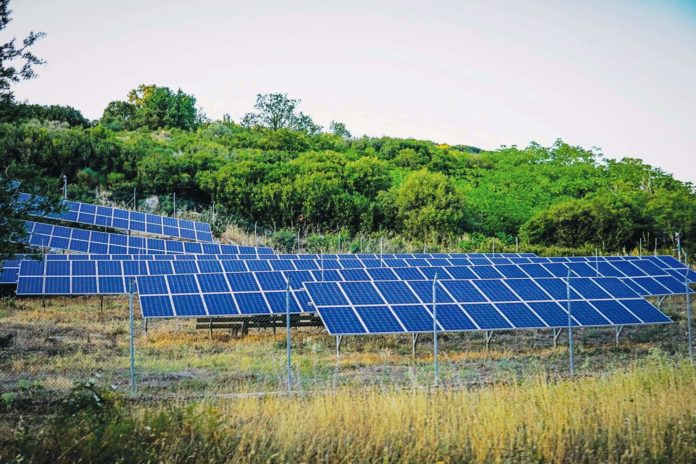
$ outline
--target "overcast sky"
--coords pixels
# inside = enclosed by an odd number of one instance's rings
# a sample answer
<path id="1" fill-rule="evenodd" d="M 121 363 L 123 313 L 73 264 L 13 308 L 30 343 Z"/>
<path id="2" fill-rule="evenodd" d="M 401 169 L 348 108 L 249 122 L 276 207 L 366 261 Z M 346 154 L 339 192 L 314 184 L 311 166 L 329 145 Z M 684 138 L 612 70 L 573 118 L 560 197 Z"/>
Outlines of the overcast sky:
<path id="1" fill-rule="evenodd" d="M 23 37 L 30 29 L 48 33 L 33 50 L 48 63 L 38 69 L 39 78 L 15 86 L 17 98 L 40 104 L 67 104 L 79 109 L 90 118 L 98 118 L 109 100 L 124 99 L 128 91 L 141 83 L 164 85 L 194 94 L 211 119 L 229 113 L 235 121 L 252 108 L 257 93 L 282 92 L 303 100 L 300 109 L 325 126 L 333 119 L 344 122 L 355 135 L 414 137 L 452 144 L 469 144 L 492 150 L 502 145 L 551 144 L 557 137 L 586 148 L 599 147 L 607 157 L 636 156 L 675 175 L 679 179 L 696 182 L 696 0 L 676 1 L 443 1 L 262 1 L 206 0 L 190 1 L 130 0 L 110 1 L 80 0 L 15 0 L 10 3 L 14 19 L 4 36 Z"/>

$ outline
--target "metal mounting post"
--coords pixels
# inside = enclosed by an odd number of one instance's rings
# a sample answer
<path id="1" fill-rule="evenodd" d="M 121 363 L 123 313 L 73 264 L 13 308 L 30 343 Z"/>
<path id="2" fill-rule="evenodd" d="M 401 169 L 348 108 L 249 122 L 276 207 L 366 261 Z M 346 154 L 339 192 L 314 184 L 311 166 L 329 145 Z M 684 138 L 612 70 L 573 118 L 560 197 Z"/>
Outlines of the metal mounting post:
<path id="1" fill-rule="evenodd" d="M 664 296 L 658 297 L 658 300 L 657 305 L 656 305 L 658 309 L 661 309 L 661 306 L 666 297 L 666 295 Z"/>
<path id="2" fill-rule="evenodd" d="M 130 281 L 129 296 L 129 322 L 130 342 L 129 346 L 130 358 L 130 380 L 131 394 L 133 397 L 136 393 L 136 381 L 135 364 L 134 323 L 134 289 L 133 280 Z"/>
<path id="3" fill-rule="evenodd" d="M 380 267 L 384 267 L 383 254 L 383 237 L 380 237 Z"/>
<path id="4" fill-rule="evenodd" d="M 574 374 L 574 345 L 573 341 L 572 320 L 571 310 L 570 287 L 570 283 L 571 271 L 569 267 L 567 275 L 566 287 L 567 299 L 568 326 L 568 335 L 569 357 L 569 367 L 570 375 L 573 376 Z"/>
<path id="5" fill-rule="evenodd" d="M 558 340 L 563 330 L 562 328 L 556 329 L 554 327 L 553 332 L 553 344 L 554 348 L 557 347 Z"/>
<path id="6" fill-rule="evenodd" d="M 63 174 L 62 173 L 61 178 L 63 181 L 63 199 L 66 200 L 67 200 L 67 190 L 68 192 L 67 178 L 66 174 Z"/>
<path id="7" fill-rule="evenodd" d="M 439 383 L 439 374 L 438 351 L 438 341 L 437 318 L 437 303 L 436 294 L 437 276 L 438 278 L 437 271 L 434 276 L 432 287 L 432 299 L 433 321 L 433 343 L 434 365 L 434 386 L 437 387 Z"/>
<path id="8" fill-rule="evenodd" d="M 148 332 L 148 318 L 143 318 L 143 333 L 146 338 L 147 338 Z"/>
<path id="9" fill-rule="evenodd" d="M 412 355 L 414 358 L 416 357 L 417 345 L 419 337 L 419 334 L 417 333 L 412 335 Z"/>
<path id="10" fill-rule="evenodd" d="M 488 350 L 490 345 L 491 340 L 493 335 L 493 331 L 489 331 L 487 330 L 484 332 L 485 336 L 486 350 Z"/>
<path id="11" fill-rule="evenodd" d="M 287 283 L 285 299 L 286 320 L 287 342 L 286 348 L 287 354 L 287 385 L 288 393 L 290 393 L 292 388 L 291 367 L 291 338 L 290 307 L 290 282 L 288 278 Z"/>
<path id="12" fill-rule="evenodd" d="M 686 292 L 685 296 L 686 302 L 687 328 L 688 350 L 689 358 L 692 365 L 694 362 L 693 346 L 692 323 L 691 304 L 690 297 L 689 272 L 691 269 L 688 263 L 688 257 L 685 251 L 685 262 L 687 266 L 685 273 L 685 288 Z"/>
<path id="13" fill-rule="evenodd" d="M 342 341 L 342 337 L 343 336 L 339 335 L 337 336 L 336 337 L 336 355 L 337 361 L 340 357 L 340 350 Z"/>
<path id="14" fill-rule="evenodd" d="M 619 338 L 624 329 L 624 326 L 617 326 L 616 328 L 615 337 L 615 342 L 617 348 L 619 345 Z"/>

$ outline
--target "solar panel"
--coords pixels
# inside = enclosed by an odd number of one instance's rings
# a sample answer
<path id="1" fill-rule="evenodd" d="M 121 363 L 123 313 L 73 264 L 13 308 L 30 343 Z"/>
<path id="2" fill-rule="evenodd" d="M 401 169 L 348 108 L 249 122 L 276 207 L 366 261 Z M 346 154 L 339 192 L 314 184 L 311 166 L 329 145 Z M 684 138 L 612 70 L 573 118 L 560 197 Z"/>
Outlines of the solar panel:
<path id="1" fill-rule="evenodd" d="M 582 327 L 591 326 L 639 325 L 672 322 L 669 318 L 616 278 L 571 278 L 570 301 L 566 300 L 567 284 L 563 278 L 544 278 L 539 282 L 528 279 L 518 279 L 516 284 L 508 286 L 513 280 L 494 279 L 469 281 L 465 280 L 438 281 L 436 285 L 438 316 L 437 322 L 440 329 L 449 331 L 545 328 L 562 328 L 568 326 L 568 314 L 566 307 L 570 304 L 571 324 Z M 350 282 L 305 282 L 304 287 L 331 335 L 418 332 L 432 332 L 432 282 L 398 282 L 398 286 L 387 281 L 360 282 Z M 440 299 L 441 294 L 450 297 Z"/>
<path id="2" fill-rule="evenodd" d="M 176 254 L 229 254 L 252 253 L 259 255 L 272 253 L 272 249 L 263 247 L 257 248 L 221 244 L 186 242 L 99 232 L 27 221 L 28 244 L 34 247 L 46 249 L 56 249 L 95 254 L 115 255 L 124 254 L 163 254 L 167 253 Z M 183 242 L 184 248 L 180 249 Z"/>
<path id="3" fill-rule="evenodd" d="M 17 282 L 19 272 L 20 264 L 22 256 L 16 258 L 18 259 L 7 260 L 0 262 L 0 284 L 16 284 Z"/>
<path id="4" fill-rule="evenodd" d="M 36 216 L 83 224 L 100 226 L 128 231 L 134 231 L 203 242 L 213 242 L 213 237 L 210 225 L 203 222 L 174 218 L 105 206 L 100 206 L 74 201 L 64 201 L 65 211 L 58 213 L 44 214 L 38 210 L 32 214 Z M 34 201 L 34 197 L 28 194 L 21 193 L 18 201 L 27 202 Z"/>
<path id="5" fill-rule="evenodd" d="M 96 255 L 98 260 L 91 261 L 77 259 L 80 255 L 48 255 L 47 264 L 37 273 L 30 270 L 38 264 L 30 261 L 18 276 L 50 276 L 65 275 L 74 278 L 78 276 L 96 276 L 98 294 L 126 293 L 125 278 L 140 275 L 170 275 L 227 273 L 248 275 L 231 278 L 236 290 L 246 290 L 239 285 L 247 285 L 246 291 L 269 290 L 273 283 L 263 270 L 273 268 L 268 264 L 279 260 L 272 259 L 234 260 L 221 260 L 214 256 L 204 259 L 202 254 L 195 259 L 178 260 L 188 255 L 173 255 L 166 259 L 167 255 L 146 255 L 147 259 L 139 259 L 142 255 L 120 255 L 126 259 L 122 262 L 104 260 L 109 255 Z M 294 273 L 303 281 L 379 281 L 383 282 L 410 281 L 415 291 L 428 300 L 429 282 L 436 273 L 441 281 L 476 278 L 480 266 L 429 267 L 425 268 L 355 268 L 306 271 L 297 269 L 299 263 L 312 263 L 318 260 L 302 258 L 298 259 L 283 259 L 280 268 L 289 270 L 277 275 L 275 283 L 277 290 L 285 287 L 280 283 Z M 474 302 L 530 299 L 530 294 L 548 294 L 546 298 L 564 298 L 566 287 L 551 279 L 531 279 L 527 277 L 509 277 L 501 287 L 494 288 L 498 283 L 488 281 L 496 279 L 484 279 L 473 285 Z M 643 296 L 681 294 L 686 290 L 683 284 L 664 271 L 657 270 L 662 276 L 623 278 L 607 288 L 613 296 L 621 297 L 630 292 L 636 292 Z M 482 266 L 490 273 L 490 268 L 506 269 L 499 274 L 516 275 L 539 274 L 535 266 L 566 266 L 561 263 L 547 264 L 533 264 Z M 603 295 L 590 280 L 580 288 L 573 287 L 573 293 L 594 292 Z M 26 289 L 31 288 L 32 295 L 39 288 L 43 289 L 47 287 L 43 284 L 19 287 L 19 294 L 29 294 Z M 70 289 L 70 294 L 80 294 L 81 289 L 93 289 L 88 285 L 73 285 Z M 362 262 L 359 260 L 345 258 L 342 262 Z M 387 292 L 382 295 L 391 297 L 392 293 Z M 253 276 L 259 279 L 260 288 Z M 104 276 L 116 278 L 104 280 Z M 422 287 L 415 281 L 423 281 Z M 451 291 L 461 292 L 460 288 Z M 72 262 L 72 271 L 68 266 Z"/>
<path id="6" fill-rule="evenodd" d="M 286 283 L 281 287 L 277 282 L 284 277 L 279 271 L 258 273 L 263 277 L 259 278 L 253 273 L 200 274 L 145 276 L 137 277 L 138 296 L 140 301 L 143 317 L 186 317 L 277 314 L 285 313 Z M 292 313 L 315 311 L 307 305 L 307 301 L 297 294 L 302 291 L 293 287 L 290 292 L 289 309 Z"/>

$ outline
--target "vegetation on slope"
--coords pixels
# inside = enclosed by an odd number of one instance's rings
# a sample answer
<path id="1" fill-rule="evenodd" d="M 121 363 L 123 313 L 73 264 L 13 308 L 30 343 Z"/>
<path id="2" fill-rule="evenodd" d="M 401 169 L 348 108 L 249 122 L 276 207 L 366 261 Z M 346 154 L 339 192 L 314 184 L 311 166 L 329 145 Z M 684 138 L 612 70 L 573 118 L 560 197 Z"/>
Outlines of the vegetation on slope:
<path id="1" fill-rule="evenodd" d="M 28 172 L 55 179 L 66 173 L 72 198 L 94 201 L 96 191 L 101 192 L 100 198 L 123 203 L 131 201 L 135 189 L 140 200 L 152 195 L 160 196 L 159 210 L 172 214 L 172 196 L 176 193 L 178 209 L 203 210 L 209 215 L 214 201 L 220 223 L 258 224 L 260 228 L 301 230 L 301 234 L 343 232 L 343 237 L 384 233 L 414 244 L 455 246 L 464 239 L 495 236 L 504 244 L 511 244 L 517 236 L 530 245 L 599 249 L 608 252 L 635 249 L 641 239 L 645 249 L 675 247 L 678 233 L 684 243 L 691 244 L 695 231 L 696 195 L 692 185 L 676 181 L 672 176 L 634 159 L 604 160 L 600 153 L 558 142 L 551 146 L 506 147 L 490 152 L 411 139 L 348 137 L 338 122 L 331 125 L 341 133 L 322 132 L 293 106 L 286 117 L 289 127 L 278 126 L 272 112 L 288 110 L 262 106 L 244 121 L 268 121 L 277 128 L 256 124 L 249 127 L 230 121 L 203 121 L 193 107 L 195 98 L 150 85 L 134 90 L 121 117 L 112 109 L 120 105 L 112 101 L 101 120 L 88 127 L 57 110 L 34 111 L 35 118 L 0 124 L 0 161 L 9 176 L 21 177 Z M 185 115 L 176 116 L 176 109 L 184 107 Z"/>

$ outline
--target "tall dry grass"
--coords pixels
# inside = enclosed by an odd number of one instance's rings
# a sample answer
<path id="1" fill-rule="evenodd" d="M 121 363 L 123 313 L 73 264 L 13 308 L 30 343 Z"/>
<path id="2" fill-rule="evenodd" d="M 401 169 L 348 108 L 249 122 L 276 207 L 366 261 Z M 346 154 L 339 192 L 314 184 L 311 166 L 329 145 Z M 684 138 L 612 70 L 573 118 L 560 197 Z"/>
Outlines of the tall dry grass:
<path id="1" fill-rule="evenodd" d="M 345 390 L 310 396 L 269 396 L 149 406 L 133 405 L 104 421 L 82 420 L 67 426 L 62 421 L 60 433 L 45 433 L 41 438 L 18 445 L 29 460 L 159 462 L 474 462 L 692 462 L 696 459 L 696 371 L 689 364 L 677 364 L 655 358 L 643 366 L 605 376 L 551 382 L 540 376 L 520 383 L 473 390 L 407 391 Z"/>

